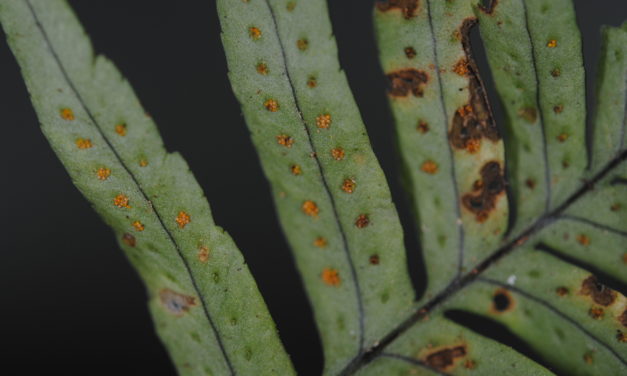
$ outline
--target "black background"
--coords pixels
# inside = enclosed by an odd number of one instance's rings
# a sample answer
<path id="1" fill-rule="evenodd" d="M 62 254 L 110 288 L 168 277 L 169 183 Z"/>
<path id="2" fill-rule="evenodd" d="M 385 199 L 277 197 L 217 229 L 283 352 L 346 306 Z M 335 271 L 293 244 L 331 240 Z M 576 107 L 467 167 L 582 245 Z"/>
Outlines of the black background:
<path id="1" fill-rule="evenodd" d="M 40 131 L 17 66 L 1 34 L 0 39 L 0 200 L 2 243 L 0 247 L 0 368 L 22 374 L 127 374 L 174 375 L 174 369 L 153 330 L 142 285 L 117 245 L 111 231 L 103 224 L 73 185 Z M 301 374 L 320 374 L 322 357 L 312 315 L 276 217 L 267 184 L 262 174 L 238 105 L 227 81 L 225 60 L 219 38 L 219 25 L 213 0 L 178 1 L 158 0 L 70 0 L 98 51 L 111 58 L 133 85 L 147 111 L 156 119 L 168 149 L 182 152 L 211 203 L 216 222 L 228 230 L 242 250 L 275 319 L 287 349 Z M 414 280 L 419 288 L 422 282 L 416 238 L 406 200 L 397 181 L 398 166 L 390 113 L 386 103 L 385 84 L 378 64 L 371 23 L 372 0 L 332 0 L 329 5 L 341 60 L 363 116 L 375 151 L 386 173 L 406 231 L 406 240 Z M 626 16 L 626 3 L 620 0 L 593 1 L 577 0 L 578 19 L 583 35 L 588 91 L 592 95 L 601 24 L 619 25 Z M 482 60 L 481 46 L 474 46 L 490 91 L 492 85 Z"/>

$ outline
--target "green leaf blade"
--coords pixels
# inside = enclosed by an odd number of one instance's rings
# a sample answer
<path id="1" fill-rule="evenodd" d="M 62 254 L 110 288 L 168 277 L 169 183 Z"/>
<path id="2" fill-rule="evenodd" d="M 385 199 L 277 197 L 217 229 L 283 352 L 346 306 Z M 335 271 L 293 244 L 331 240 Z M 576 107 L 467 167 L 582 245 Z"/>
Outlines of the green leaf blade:
<path id="1" fill-rule="evenodd" d="M 175 154 L 166 154 L 154 123 L 143 111 L 131 89 L 110 62 L 100 57 L 94 59 L 92 48 L 80 25 L 64 1 L 0 1 L 0 20 L 23 73 L 43 131 L 76 185 L 116 234 L 121 246 L 144 280 L 150 299 L 149 303 L 159 335 L 171 352 L 173 360 L 181 374 L 250 374 L 259 362 L 269 364 L 264 374 L 288 374 L 293 372 L 288 358 L 283 349 L 270 316 L 240 253 L 228 235 L 214 224 L 209 206 L 200 188 L 182 158 Z M 240 308 L 244 301 L 249 310 Z"/>
<path id="2" fill-rule="evenodd" d="M 237 98 L 240 102 L 264 171 L 271 184 L 281 224 L 292 248 L 308 294 L 322 339 L 326 362 L 325 372 L 332 373 L 371 346 L 411 311 L 413 293 L 406 269 L 402 230 L 384 176 L 372 151 L 363 124 L 344 75 L 337 62 L 337 51 L 324 1 L 283 2 L 285 1 L 218 2 L 230 79 Z"/>

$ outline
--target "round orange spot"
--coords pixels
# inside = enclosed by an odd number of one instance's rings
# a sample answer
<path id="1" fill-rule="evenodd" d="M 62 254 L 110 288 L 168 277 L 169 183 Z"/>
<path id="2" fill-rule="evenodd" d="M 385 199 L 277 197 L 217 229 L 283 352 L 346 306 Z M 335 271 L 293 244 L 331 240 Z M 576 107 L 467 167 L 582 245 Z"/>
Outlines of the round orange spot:
<path id="1" fill-rule="evenodd" d="M 361 229 L 362 228 L 364 228 L 368 226 L 370 222 L 368 215 L 364 214 L 360 214 L 357 218 L 355 222 L 355 226 Z"/>
<path id="2" fill-rule="evenodd" d="M 264 102 L 264 106 L 268 111 L 273 112 L 277 112 L 279 109 L 279 105 L 277 101 L 273 99 L 269 99 Z"/>
<path id="3" fill-rule="evenodd" d="M 316 124 L 318 128 L 325 129 L 329 128 L 329 127 L 331 123 L 331 115 L 327 113 L 328 114 L 323 114 L 319 115 L 316 119 Z"/>
<path id="4" fill-rule="evenodd" d="M 261 62 L 257 64 L 256 69 L 257 72 L 262 75 L 267 75 L 268 73 L 268 69 L 266 64 L 262 62 Z"/>
<path id="5" fill-rule="evenodd" d="M 111 173 L 111 169 L 102 167 L 98 169 L 96 174 L 99 180 L 107 180 Z"/>
<path id="6" fill-rule="evenodd" d="M 569 135 L 566 133 L 562 133 L 556 137 L 559 142 L 564 142 L 568 139 Z"/>
<path id="7" fill-rule="evenodd" d="M 175 220 L 180 228 L 184 228 L 187 224 L 191 222 L 191 218 L 186 212 L 182 211 L 180 211 L 177 216 Z"/>
<path id="8" fill-rule="evenodd" d="M 319 212 L 319 208 L 318 208 L 316 203 L 310 200 L 306 200 L 302 205 L 301 210 L 306 214 L 310 216 L 315 217 L 317 216 Z"/>
<path id="9" fill-rule="evenodd" d="M 356 183 L 354 179 L 348 178 L 343 181 L 342 187 L 341 187 L 344 192 L 349 193 L 353 193 L 356 187 Z"/>
<path id="10" fill-rule="evenodd" d="M 307 81 L 307 86 L 310 88 L 315 88 L 317 85 L 317 79 L 315 77 L 311 76 L 310 76 Z"/>
<path id="11" fill-rule="evenodd" d="M 453 71 L 457 74 L 461 76 L 465 76 L 469 73 L 468 64 L 467 60 L 463 58 L 457 62 L 453 68 Z"/>
<path id="12" fill-rule="evenodd" d="M 75 142 L 77 147 L 80 149 L 88 149 L 92 147 L 93 146 L 91 140 L 89 139 L 78 138 Z"/>
<path id="13" fill-rule="evenodd" d="M 380 257 L 376 254 L 369 256 L 369 263 L 373 265 L 379 265 L 380 261 Z"/>
<path id="14" fill-rule="evenodd" d="M 304 39 L 299 39 L 297 42 L 297 46 L 299 50 L 303 51 L 307 49 L 308 47 L 308 40 L 303 38 Z"/>
<path id="15" fill-rule="evenodd" d="M 130 208 L 128 195 L 127 196 L 123 194 L 118 194 L 118 195 L 114 197 L 113 202 L 115 206 L 122 208 Z"/>
<path id="16" fill-rule="evenodd" d="M 145 167 L 149 164 L 148 163 L 147 159 L 143 158 L 139 161 L 139 166 L 141 167 Z"/>
<path id="17" fill-rule="evenodd" d="M 140 221 L 134 221 L 132 224 L 134 228 L 138 231 L 144 231 L 145 227 Z"/>
<path id="18" fill-rule="evenodd" d="M 292 174 L 295 175 L 300 175 L 302 172 L 301 167 L 297 164 L 295 164 L 290 167 L 290 169 Z"/>
<path id="19" fill-rule="evenodd" d="M 60 117 L 65 120 L 70 121 L 74 120 L 75 118 L 75 116 L 72 110 L 68 108 L 64 108 L 60 110 Z"/>
<path id="20" fill-rule="evenodd" d="M 282 135 L 276 136 L 277 142 L 281 145 L 290 148 L 294 142 L 293 138 L 287 135 L 283 134 Z"/>
<path id="21" fill-rule="evenodd" d="M 553 107 L 554 112 L 557 114 L 561 113 L 562 111 L 563 113 L 564 106 L 562 105 L 557 105 Z"/>
<path id="22" fill-rule="evenodd" d="M 324 268 L 322 272 L 321 277 L 324 282 L 325 283 L 330 286 L 339 286 L 341 282 L 338 270 L 337 269 L 329 268 Z"/>
<path id="23" fill-rule="evenodd" d="M 323 237 L 318 237 L 314 240 L 313 245 L 317 247 L 322 248 L 326 247 L 328 243 L 326 239 Z"/>
<path id="24" fill-rule="evenodd" d="M 555 48 L 557 45 L 557 41 L 554 39 L 552 39 L 547 42 L 547 47 L 551 48 Z"/>
<path id="25" fill-rule="evenodd" d="M 255 27 L 250 27 L 249 29 L 249 33 L 250 37 L 254 40 L 257 40 L 261 38 L 262 34 L 261 30 L 259 28 Z"/>
<path id="26" fill-rule="evenodd" d="M 338 147 L 331 150 L 331 154 L 334 159 L 339 161 L 343 159 L 345 155 L 345 153 L 343 149 L 339 147 Z"/>
<path id="27" fill-rule="evenodd" d="M 203 263 L 208 261 L 209 257 L 209 251 L 208 247 L 204 246 L 202 246 L 199 248 L 198 255 L 198 260 Z"/>
<path id="28" fill-rule="evenodd" d="M 588 246 L 590 243 L 590 238 L 587 236 L 583 234 L 581 234 L 577 236 L 576 239 L 580 244 L 584 246 Z"/>
<path id="29" fill-rule="evenodd" d="M 114 129 L 117 134 L 121 136 L 125 136 L 127 132 L 127 128 L 126 124 L 117 124 Z"/>
<path id="30" fill-rule="evenodd" d="M 424 172 L 429 174 L 433 174 L 437 173 L 438 169 L 438 168 L 437 164 L 433 161 L 431 160 L 427 160 L 422 164 L 421 169 Z"/>

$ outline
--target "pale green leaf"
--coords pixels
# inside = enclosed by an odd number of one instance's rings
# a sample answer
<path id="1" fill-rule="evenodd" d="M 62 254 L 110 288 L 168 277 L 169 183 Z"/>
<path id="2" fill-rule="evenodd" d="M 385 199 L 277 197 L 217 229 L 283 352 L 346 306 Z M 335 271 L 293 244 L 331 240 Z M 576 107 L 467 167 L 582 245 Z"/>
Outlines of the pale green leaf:
<path id="1" fill-rule="evenodd" d="M 214 224 L 208 203 L 184 160 L 177 154 L 166 153 L 156 127 L 141 107 L 131 88 L 112 64 L 101 56 L 95 57 L 87 37 L 64 0 L 1 0 L 0 5 L 0 20 L 20 66 L 44 133 L 76 185 L 106 222 L 112 227 L 122 247 L 146 284 L 150 308 L 159 334 L 181 374 L 198 375 L 253 374 L 284 375 L 293 373 L 290 362 L 282 347 L 271 318 L 239 251 L 229 236 Z"/>

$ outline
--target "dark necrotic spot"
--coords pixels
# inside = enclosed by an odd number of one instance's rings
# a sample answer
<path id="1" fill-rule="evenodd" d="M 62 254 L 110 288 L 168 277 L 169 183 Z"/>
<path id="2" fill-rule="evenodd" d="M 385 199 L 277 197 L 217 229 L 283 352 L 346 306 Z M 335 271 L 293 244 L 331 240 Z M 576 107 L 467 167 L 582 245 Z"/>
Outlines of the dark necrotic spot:
<path id="1" fill-rule="evenodd" d="M 427 356 L 425 360 L 426 364 L 431 367 L 438 370 L 445 370 L 449 368 L 454 365 L 456 359 L 463 357 L 467 354 L 466 348 L 463 346 L 455 346 L 457 347 L 446 348 L 433 353 Z"/>
<path id="2" fill-rule="evenodd" d="M 377 9 L 383 12 L 386 12 L 395 9 L 401 11 L 405 19 L 409 19 L 416 16 L 417 11 L 419 6 L 419 0 L 377 0 L 376 5 Z"/>
<path id="3" fill-rule="evenodd" d="M 412 47 L 406 47 L 404 50 L 406 57 L 410 59 L 414 58 L 416 55 L 417 54 L 415 49 Z"/>
<path id="4" fill-rule="evenodd" d="M 387 74 L 388 84 L 388 91 L 391 96 L 398 97 L 405 97 L 412 94 L 416 97 L 422 97 L 424 93 L 424 86 L 428 80 L 428 75 L 423 71 L 412 69 L 403 69 Z"/>
<path id="5" fill-rule="evenodd" d="M 505 291 L 498 290 L 493 297 L 493 306 L 495 311 L 500 312 L 506 312 L 511 305 L 511 302 L 509 294 Z"/>
<path id="6" fill-rule="evenodd" d="M 482 0 L 479 5 L 479 9 L 484 13 L 489 15 L 493 14 L 495 8 L 498 3 L 498 0 Z"/>
<path id="7" fill-rule="evenodd" d="M 159 293 L 160 300 L 168 312 L 176 316 L 181 316 L 190 310 L 190 308 L 196 305 L 196 299 L 193 297 L 181 294 L 174 291 L 170 289 L 164 288 Z"/>
<path id="8" fill-rule="evenodd" d="M 615 291 L 609 288 L 598 282 L 597 278 L 593 274 L 582 282 L 581 294 L 591 297 L 595 303 L 604 306 L 609 306 L 615 301 L 617 294 Z"/>
<path id="9" fill-rule="evenodd" d="M 506 184 L 501 166 L 497 161 L 490 161 L 485 164 L 480 171 L 481 179 L 478 183 L 474 184 L 472 192 L 465 194 L 462 198 L 462 202 L 465 208 L 475 214 L 477 221 L 482 222 L 486 220 L 495 207 L 497 198 L 505 189 Z"/>

